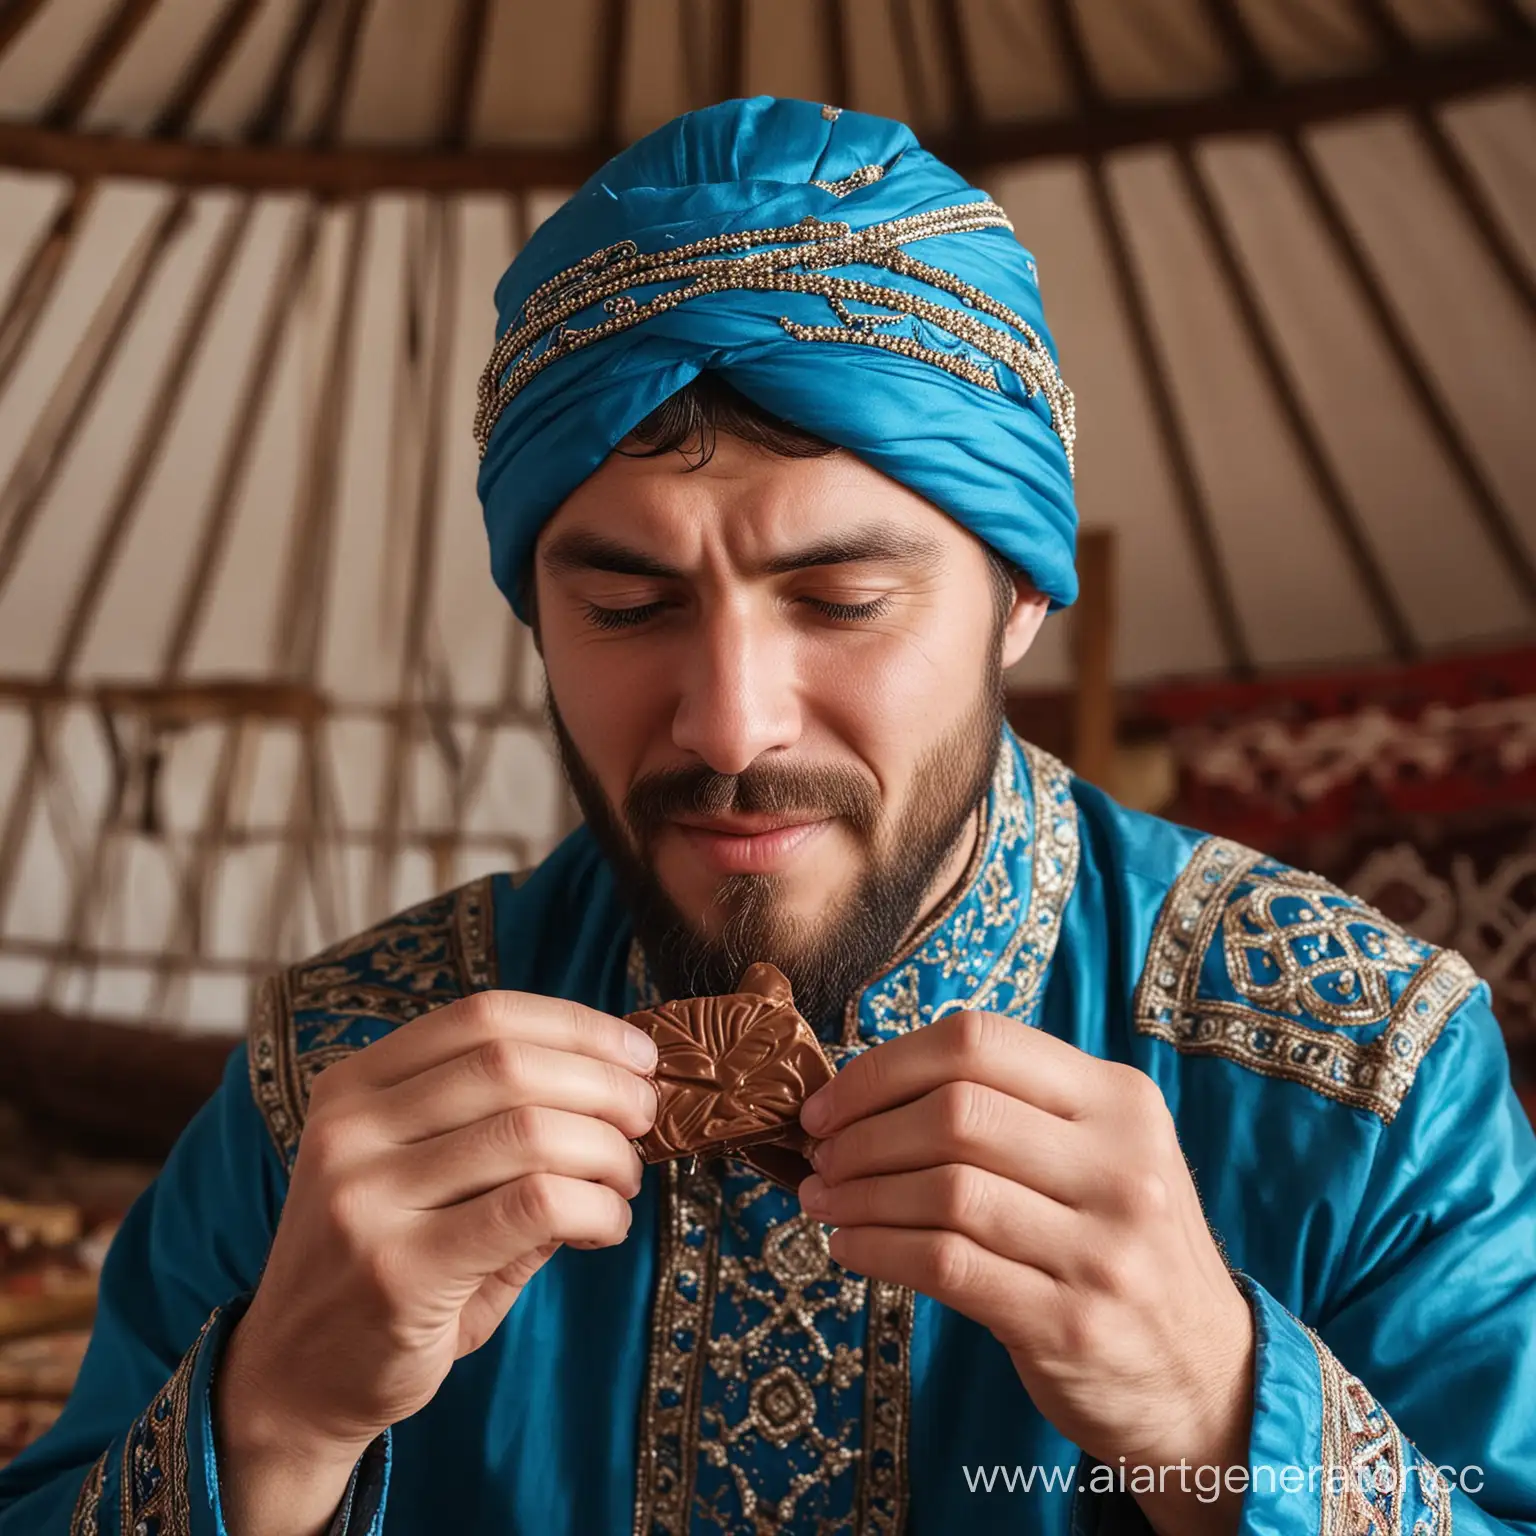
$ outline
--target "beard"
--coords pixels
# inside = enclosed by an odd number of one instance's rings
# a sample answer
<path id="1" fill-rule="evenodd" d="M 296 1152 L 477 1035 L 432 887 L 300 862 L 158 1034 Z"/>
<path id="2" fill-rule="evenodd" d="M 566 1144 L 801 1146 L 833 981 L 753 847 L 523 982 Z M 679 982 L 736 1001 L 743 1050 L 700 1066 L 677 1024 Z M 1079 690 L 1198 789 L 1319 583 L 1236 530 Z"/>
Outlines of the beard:
<path id="1" fill-rule="evenodd" d="M 546 683 L 545 707 L 566 777 L 587 824 L 613 870 L 655 983 L 665 999 L 736 992 L 741 973 L 755 961 L 770 961 L 789 979 L 799 1012 L 824 1035 L 834 1027 L 850 997 L 887 966 L 921 914 L 925 897 L 989 790 L 1004 721 L 1001 669 L 993 645 L 984 685 L 964 719 L 925 753 L 915 771 L 907 802 L 895 818 L 887 816 L 873 781 L 850 766 L 758 760 L 740 774 L 726 776 L 701 763 L 642 775 L 616 809 L 572 740 Z M 788 909 L 781 875 L 739 874 L 723 877 L 714 890 L 711 910 L 693 915 L 681 911 L 654 871 L 654 842 L 673 816 L 717 816 L 735 812 L 837 818 L 848 828 L 864 855 L 848 893 L 825 910 L 804 916 Z"/>

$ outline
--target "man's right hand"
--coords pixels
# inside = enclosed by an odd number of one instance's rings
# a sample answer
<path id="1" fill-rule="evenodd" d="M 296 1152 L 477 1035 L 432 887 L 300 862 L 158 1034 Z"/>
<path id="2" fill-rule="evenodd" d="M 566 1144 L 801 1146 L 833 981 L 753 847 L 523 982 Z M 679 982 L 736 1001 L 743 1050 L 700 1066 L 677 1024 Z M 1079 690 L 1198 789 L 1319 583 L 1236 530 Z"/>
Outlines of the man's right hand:
<path id="1" fill-rule="evenodd" d="M 571 1002 L 518 992 L 485 992 L 422 1016 L 323 1071 L 315 1080 L 288 1195 L 259 1287 L 224 1351 L 215 1389 L 221 1460 L 243 1460 L 246 1474 L 297 1446 L 314 1467 L 346 1468 L 383 1429 L 424 1407 L 455 1362 L 487 1341 L 533 1275 L 562 1243 L 589 1249 L 617 1244 L 627 1236 L 643 1166 L 632 1145 L 655 1121 L 654 1044 L 634 1025 Z"/>

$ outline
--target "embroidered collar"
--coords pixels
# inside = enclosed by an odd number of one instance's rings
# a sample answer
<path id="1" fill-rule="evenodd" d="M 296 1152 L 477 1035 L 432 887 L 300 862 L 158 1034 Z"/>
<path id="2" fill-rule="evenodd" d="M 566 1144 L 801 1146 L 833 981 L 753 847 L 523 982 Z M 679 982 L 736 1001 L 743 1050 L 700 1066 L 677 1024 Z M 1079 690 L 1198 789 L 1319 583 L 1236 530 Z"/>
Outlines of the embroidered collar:
<path id="1" fill-rule="evenodd" d="M 847 1007 L 842 1043 L 830 1049 L 835 1059 L 961 1010 L 984 1009 L 1032 1022 L 1048 966 L 1058 941 L 1062 913 L 1075 881 L 1079 852 L 1077 817 L 1066 766 L 1005 728 L 988 800 L 977 855 L 960 887 L 881 975 L 873 979 Z"/>
<path id="2" fill-rule="evenodd" d="M 871 979 L 846 1008 L 842 1040 L 826 1047 L 836 1065 L 873 1044 L 961 1010 L 983 1009 L 1032 1022 L 1060 930 L 1062 914 L 1075 882 L 1079 857 L 1079 833 L 1068 768 L 1049 754 L 1021 740 L 1005 726 L 975 853 L 958 887 L 879 975 Z M 638 940 L 631 941 L 628 976 L 633 1007 L 653 1006 L 659 999 Z"/>

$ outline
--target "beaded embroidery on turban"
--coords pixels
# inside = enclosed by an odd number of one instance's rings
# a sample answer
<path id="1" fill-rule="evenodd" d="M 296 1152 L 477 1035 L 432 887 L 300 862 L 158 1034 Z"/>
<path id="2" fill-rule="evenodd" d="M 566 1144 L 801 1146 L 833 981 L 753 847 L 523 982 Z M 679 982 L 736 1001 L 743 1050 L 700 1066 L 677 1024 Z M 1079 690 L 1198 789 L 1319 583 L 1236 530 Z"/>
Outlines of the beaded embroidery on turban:
<path id="1" fill-rule="evenodd" d="M 1073 396 L 1041 338 L 1025 320 L 972 285 L 903 251 L 904 243 L 985 227 L 1014 228 L 1002 209 L 988 199 L 854 230 L 845 222 L 826 222 L 810 214 L 793 226 L 715 236 L 675 250 L 643 256 L 631 240 L 598 251 L 540 285 L 525 302 L 520 323 L 503 333 L 481 377 L 474 431 L 482 456 L 501 411 L 534 376 L 559 359 L 705 294 L 728 291 L 813 293 L 825 297 L 840 324 L 812 326 L 779 317 L 778 324 L 797 340 L 869 345 L 890 350 L 938 366 L 985 389 L 997 390 L 996 374 L 981 364 L 902 335 L 889 335 L 876 328 L 909 315 L 928 321 L 1014 371 L 1030 394 L 1043 392 L 1070 468 L 1074 468 L 1075 412 Z M 972 315 L 889 286 L 826 275 L 827 269 L 850 264 L 879 266 L 933 285 L 1021 334 L 1022 341 Z M 883 168 L 867 165 L 840 183 L 813 182 L 838 196 L 879 179 Z M 570 317 L 599 302 L 607 318 L 587 328 L 568 326 Z M 677 284 L 647 301 L 637 301 L 627 289 L 650 284 Z M 851 301 L 888 308 L 891 315 L 854 313 Z"/>

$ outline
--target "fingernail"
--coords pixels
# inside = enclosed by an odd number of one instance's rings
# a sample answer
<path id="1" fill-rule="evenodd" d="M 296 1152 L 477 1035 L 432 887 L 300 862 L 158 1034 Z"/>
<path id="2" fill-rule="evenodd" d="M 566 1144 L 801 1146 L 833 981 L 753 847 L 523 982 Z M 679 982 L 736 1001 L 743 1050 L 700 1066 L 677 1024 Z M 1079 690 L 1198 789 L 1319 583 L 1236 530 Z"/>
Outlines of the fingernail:
<path id="1" fill-rule="evenodd" d="M 812 1165 L 819 1173 L 824 1163 L 826 1142 L 817 1142 L 811 1148 L 808 1155 Z"/>
<path id="2" fill-rule="evenodd" d="M 828 1128 L 831 1122 L 831 1105 L 827 1087 L 825 1087 L 818 1090 L 808 1098 L 802 1107 L 800 1118 L 802 1126 L 812 1134 L 816 1134 Z"/>
<path id="3" fill-rule="evenodd" d="M 642 1071 L 649 1072 L 655 1067 L 657 1060 L 657 1050 L 653 1039 L 643 1031 L 632 1026 L 627 1026 L 624 1037 L 626 1050 L 636 1064 Z"/>
<path id="4" fill-rule="evenodd" d="M 818 1175 L 813 1174 L 803 1181 L 799 1189 L 799 1199 L 803 1209 L 809 1213 L 814 1214 L 826 1208 L 828 1197 L 826 1185 Z"/>

